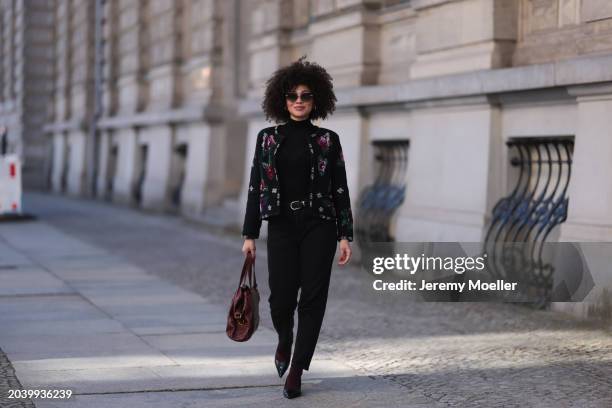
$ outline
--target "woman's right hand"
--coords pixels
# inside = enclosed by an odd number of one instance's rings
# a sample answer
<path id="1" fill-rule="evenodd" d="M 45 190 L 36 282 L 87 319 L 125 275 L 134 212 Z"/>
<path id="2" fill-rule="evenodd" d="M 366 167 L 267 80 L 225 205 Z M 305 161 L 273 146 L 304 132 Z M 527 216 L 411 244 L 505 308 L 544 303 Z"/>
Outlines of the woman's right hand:
<path id="1" fill-rule="evenodd" d="M 256 249 L 255 240 L 253 239 L 245 239 L 242 249 L 243 254 L 246 256 L 249 251 L 254 260 L 255 258 Z"/>

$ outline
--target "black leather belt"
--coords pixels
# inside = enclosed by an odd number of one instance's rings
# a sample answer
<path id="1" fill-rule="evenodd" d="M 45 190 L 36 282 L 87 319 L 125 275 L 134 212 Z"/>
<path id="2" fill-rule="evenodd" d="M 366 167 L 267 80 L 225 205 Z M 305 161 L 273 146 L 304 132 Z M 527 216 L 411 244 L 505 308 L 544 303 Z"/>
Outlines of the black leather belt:
<path id="1" fill-rule="evenodd" d="M 307 215 L 312 214 L 312 210 L 309 205 L 309 200 L 293 200 L 293 201 L 282 203 L 282 213 L 290 216 Z"/>

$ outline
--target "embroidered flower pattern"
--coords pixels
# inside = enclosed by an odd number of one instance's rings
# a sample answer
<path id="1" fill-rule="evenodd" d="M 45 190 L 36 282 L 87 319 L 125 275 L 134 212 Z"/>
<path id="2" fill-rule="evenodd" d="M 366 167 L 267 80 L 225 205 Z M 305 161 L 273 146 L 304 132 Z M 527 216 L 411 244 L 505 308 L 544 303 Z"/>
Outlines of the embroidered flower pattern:
<path id="1" fill-rule="evenodd" d="M 266 163 L 262 163 L 265 172 L 268 179 L 270 180 L 274 179 L 275 174 L 275 170 L 274 169 L 270 164 Z"/>
<path id="2" fill-rule="evenodd" d="M 309 137 L 307 142 L 311 160 L 310 172 L 311 186 L 308 205 L 317 212 L 319 217 L 330 220 L 336 220 L 338 240 L 343 239 L 353 240 L 353 222 L 344 169 L 344 157 L 337 136 L 333 132 L 324 130 L 324 132 L 316 131 Z M 251 236 L 258 236 L 261 219 L 268 219 L 278 213 L 280 205 L 280 195 L 275 164 L 275 155 L 278 148 L 283 142 L 282 134 L 278 133 L 276 129 L 271 132 L 267 129 L 259 135 L 256 155 L 252 163 L 251 180 L 248 186 L 249 192 L 256 191 L 259 184 L 259 197 L 250 193 L 247 207 L 259 205 L 259 211 L 248 210 L 243 229 L 244 234 Z M 335 142 L 338 148 L 332 148 Z M 254 215 L 259 213 L 259 219 Z"/>
<path id="3" fill-rule="evenodd" d="M 275 138 L 274 140 L 274 135 L 270 134 L 264 134 L 263 143 L 263 147 L 266 151 L 271 149 L 276 143 Z"/>
<path id="4" fill-rule="evenodd" d="M 322 156 L 319 156 L 318 161 L 318 166 L 319 175 L 322 176 L 326 173 L 325 172 L 327 165 L 327 158 L 323 158 Z"/>
<path id="5" fill-rule="evenodd" d="M 317 142 L 321 149 L 323 153 L 327 153 L 328 150 L 331 145 L 329 133 L 325 133 L 325 134 L 319 137 L 317 141 Z"/>

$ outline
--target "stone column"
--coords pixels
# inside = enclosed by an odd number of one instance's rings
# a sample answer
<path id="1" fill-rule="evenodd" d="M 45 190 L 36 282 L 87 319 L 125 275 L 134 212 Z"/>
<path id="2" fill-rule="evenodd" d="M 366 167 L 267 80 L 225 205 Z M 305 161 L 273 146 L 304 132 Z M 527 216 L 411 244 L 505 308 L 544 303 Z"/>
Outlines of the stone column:
<path id="1" fill-rule="evenodd" d="M 24 65 L 18 44 L 23 44 L 24 31 L 23 22 L 23 1 L 0 2 L 1 15 L 0 28 L 2 32 L 1 53 L 2 58 L 0 62 L 3 66 L 3 75 L 2 86 L 0 90 L 2 102 L 0 112 L 0 120 L 7 129 L 8 152 L 20 154 L 22 149 L 21 134 L 23 130 L 21 120 L 21 105 L 19 101 L 21 94 L 21 88 L 24 81 L 18 67 Z"/>
<path id="2" fill-rule="evenodd" d="M 354 0 L 342 2 L 338 5 L 333 5 L 331 1 L 318 1 L 311 11 L 314 21 L 307 27 L 312 43 L 309 58 L 323 65 L 333 77 L 335 87 L 367 85 L 377 83 L 380 67 L 380 24 L 378 14 L 381 2 L 373 1 Z M 347 47 L 351 47 L 351 52 L 346 52 Z"/>
<path id="3" fill-rule="evenodd" d="M 11 24 L 10 7 L 13 4 L 6 2 L 0 3 L 0 56 L 3 58 L 0 58 L 0 101 L 1 111 L 3 115 L 7 108 L 7 104 L 10 98 L 9 94 L 9 86 L 12 82 L 11 76 L 11 49 L 9 40 L 11 35 Z"/>
<path id="4" fill-rule="evenodd" d="M 177 98 L 179 87 L 177 66 L 177 59 L 181 57 L 180 43 L 178 43 L 180 15 L 182 11 L 182 2 L 177 2 L 170 0 L 154 0 L 149 2 L 149 6 L 147 18 L 147 35 L 146 46 L 148 55 L 149 67 L 145 76 L 149 89 L 148 97 L 146 101 L 146 111 L 162 111 L 170 109 L 177 105 Z"/>
<path id="5" fill-rule="evenodd" d="M 182 190 L 181 213 L 194 217 L 211 216 L 216 223 L 221 219 L 231 219 L 231 223 L 235 222 L 235 211 L 226 204 L 236 200 L 242 180 L 245 130 L 242 119 L 238 113 L 237 99 L 241 83 L 249 78 L 240 76 L 248 62 L 245 53 L 248 43 L 241 42 L 250 39 L 244 19 L 251 16 L 249 10 L 239 7 L 240 1 L 196 0 L 184 3 L 183 26 L 188 28 L 183 39 L 182 92 L 182 101 L 187 110 L 197 106 L 202 113 L 202 121 L 185 124 L 179 131 L 189 147 L 185 165 L 185 178 Z"/>
<path id="6" fill-rule="evenodd" d="M 116 34 L 118 38 L 118 55 L 116 56 L 118 65 L 118 108 L 122 114 L 134 113 L 142 109 L 148 89 L 147 83 L 141 74 L 148 68 L 148 57 L 146 45 L 147 21 L 145 17 L 148 11 L 148 2 L 142 1 L 133 2 L 129 1 L 121 1 L 118 7 L 118 30 Z"/>
<path id="7" fill-rule="evenodd" d="M 55 11 L 54 54 L 54 69 L 55 73 L 54 80 L 54 93 L 51 100 L 53 115 L 53 119 L 49 126 L 58 125 L 67 122 L 70 116 L 70 103 L 71 95 L 69 91 L 70 77 L 71 72 L 68 68 L 70 61 L 71 52 L 68 46 L 71 42 L 72 34 L 69 17 L 71 10 L 68 2 L 57 2 Z M 62 175 L 69 159 L 65 153 L 67 148 L 66 138 L 63 131 L 53 130 L 48 133 L 52 143 L 53 156 L 51 172 L 52 188 L 54 192 L 62 192 Z"/>
<path id="8" fill-rule="evenodd" d="M 87 168 L 86 163 L 87 158 L 88 144 L 93 143 L 88 134 L 93 107 L 93 75 L 94 69 L 93 65 L 94 21 L 95 6 L 94 2 L 75 2 L 70 4 L 69 8 L 63 18 L 68 19 L 68 27 L 71 31 L 70 35 L 71 41 L 63 44 L 69 48 L 68 64 L 66 68 L 70 70 L 69 74 L 68 93 L 70 94 L 68 120 L 79 125 L 71 127 L 68 136 L 68 144 L 70 148 L 70 173 L 68 179 L 68 193 L 75 195 L 84 194 L 88 189 L 86 185 L 87 180 L 86 175 Z"/>
<path id="9" fill-rule="evenodd" d="M 155 115 L 166 113 L 180 104 L 180 80 L 178 68 L 178 63 L 181 55 L 180 28 L 180 19 L 182 12 L 182 3 L 169 0 L 154 0 L 149 3 L 149 8 L 146 17 L 147 24 L 146 49 L 149 65 L 145 77 L 148 84 L 148 92 L 144 111 L 150 114 Z M 148 147 L 148 156 L 144 181 L 142 206 L 149 209 L 162 210 L 169 206 L 168 195 L 172 161 L 173 137 L 174 129 L 169 123 L 142 127 L 139 132 L 139 143 L 145 143 Z"/>
<path id="10" fill-rule="evenodd" d="M 104 128 L 113 134 L 113 140 L 117 147 L 116 170 L 114 174 L 112 202 L 130 204 L 134 203 L 134 188 L 140 171 L 138 133 L 130 119 L 144 109 L 149 89 L 145 76 L 150 63 L 148 42 L 148 18 L 150 1 L 131 1 L 111 0 L 106 4 L 105 13 L 108 19 L 104 34 L 106 42 L 105 53 L 107 61 L 105 76 L 107 81 L 104 85 L 104 113 L 101 122 L 109 124 Z M 100 154 L 108 155 L 108 151 L 103 153 L 101 148 Z M 108 148 L 113 148 L 109 143 Z"/>
<path id="11" fill-rule="evenodd" d="M 411 78 L 418 78 L 485 69 L 490 69 L 511 66 L 517 34 L 518 14 L 518 0 L 413 0 L 412 5 L 417 12 L 416 29 L 416 40 L 417 58 L 411 69 Z"/>
<path id="12" fill-rule="evenodd" d="M 258 0 L 253 3 L 251 18 L 251 35 L 249 49 L 250 53 L 249 74 L 250 78 L 248 96 L 254 98 L 260 98 L 263 94 L 262 90 L 269 75 L 277 69 L 289 62 L 292 57 L 289 41 L 290 30 L 293 24 L 292 5 L 298 3 L 285 0 Z"/>
<path id="13" fill-rule="evenodd" d="M 23 64 L 17 64 L 21 67 L 23 80 L 21 92 L 22 131 L 23 185 L 29 188 L 41 189 L 46 187 L 49 155 L 49 142 L 45 137 L 43 127 L 49 120 L 49 106 L 51 100 L 53 65 L 53 4 L 47 1 L 39 0 L 24 1 L 24 12 L 23 21 L 24 39 L 20 53 L 23 57 Z"/>
<path id="14" fill-rule="evenodd" d="M 572 86 L 569 92 L 577 97 L 578 109 L 578 126 L 575 142 L 572 171 L 569 188 L 569 198 L 568 219 L 562 226 L 561 239 L 568 241 L 612 241 L 612 182 L 612 120 L 610 116 L 612 109 L 612 85 Z"/>
<path id="15" fill-rule="evenodd" d="M 570 94 L 577 96 L 578 110 L 578 124 L 575 140 L 572 169 L 569 190 L 568 216 L 566 222 L 561 225 L 560 241 L 579 242 L 612 242 L 612 162 L 612 120 L 610 116 L 612 109 L 612 84 L 570 87 Z M 562 310 L 583 317 L 609 317 L 612 298 L 612 279 L 609 262 L 601 262 L 610 259 L 610 253 L 601 253 L 585 245 L 585 259 L 589 266 L 595 287 L 583 302 L 575 303 L 553 303 L 553 309 Z"/>
<path id="16" fill-rule="evenodd" d="M 184 107 L 196 107 L 202 114 L 215 103 L 214 94 L 220 102 L 225 92 L 220 85 L 220 74 L 217 70 L 221 61 L 221 39 L 219 35 L 223 20 L 217 0 L 194 0 L 185 2 L 182 17 L 183 34 L 182 45 L 184 61 L 180 68 L 180 99 Z M 184 124 L 178 131 L 183 142 L 187 144 L 188 150 L 185 165 L 185 176 L 181 192 L 181 213 L 196 218 L 204 209 L 206 196 L 209 192 L 207 187 L 208 179 L 207 169 L 212 158 L 223 154 L 223 150 L 209 151 L 209 143 L 212 137 L 212 129 L 204 114 L 199 121 Z"/>

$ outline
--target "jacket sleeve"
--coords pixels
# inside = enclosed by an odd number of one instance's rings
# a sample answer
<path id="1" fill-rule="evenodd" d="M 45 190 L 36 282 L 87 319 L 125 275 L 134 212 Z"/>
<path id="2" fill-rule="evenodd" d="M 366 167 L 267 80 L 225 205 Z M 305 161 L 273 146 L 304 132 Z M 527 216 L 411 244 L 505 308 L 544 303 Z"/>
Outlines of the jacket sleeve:
<path id="1" fill-rule="evenodd" d="M 242 232 L 243 238 L 249 238 L 254 239 L 259 238 L 260 230 L 262 222 L 261 218 L 259 201 L 260 195 L 260 165 L 261 131 L 257 137 L 254 155 L 252 160 L 249 183 L 245 215 Z"/>
<path id="2" fill-rule="evenodd" d="M 353 241 L 353 220 L 345 167 L 345 162 L 339 137 L 334 134 L 336 145 L 336 156 L 331 171 L 332 193 L 334 207 L 336 212 L 337 236 L 338 241 L 345 238 L 349 241 Z"/>

